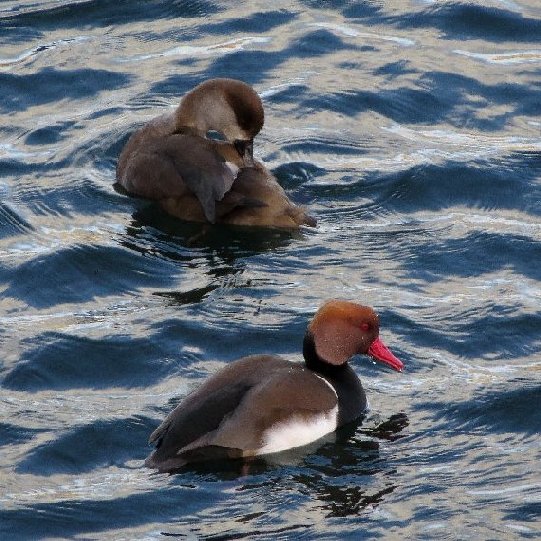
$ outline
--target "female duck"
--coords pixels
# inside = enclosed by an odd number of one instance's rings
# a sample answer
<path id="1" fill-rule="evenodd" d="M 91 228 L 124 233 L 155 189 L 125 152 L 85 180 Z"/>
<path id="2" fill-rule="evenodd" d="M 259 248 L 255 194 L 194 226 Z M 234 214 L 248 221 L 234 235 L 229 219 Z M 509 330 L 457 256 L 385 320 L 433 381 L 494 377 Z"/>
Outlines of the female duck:
<path id="1" fill-rule="evenodd" d="M 154 119 L 133 134 L 120 154 L 116 174 L 118 183 L 130 194 L 159 202 L 164 210 L 175 217 L 190 221 L 256 226 L 295 228 L 303 224 L 315 226 L 315 220 L 290 201 L 285 192 L 270 172 L 253 159 L 253 139 L 263 126 L 264 112 L 260 98 L 250 86 L 240 81 L 231 79 L 211 79 L 199 85 L 185 95 L 177 109 Z M 206 138 L 208 131 L 216 131 L 223 135 L 225 142 Z"/>
<path id="2" fill-rule="evenodd" d="M 379 338 L 379 318 L 372 308 L 345 301 L 332 300 L 324 304 L 318 311 L 306 331 L 303 350 L 305 361 L 304 366 L 273 355 L 253 355 L 234 361 L 208 379 L 200 388 L 184 398 L 151 435 L 150 442 L 157 445 L 144 464 L 160 471 L 171 471 L 191 462 L 219 458 L 249 457 L 273 453 L 308 444 L 361 416 L 367 407 L 366 395 L 359 379 L 347 362 L 354 354 L 367 354 L 398 371 L 403 369 L 403 363 L 391 353 Z"/>

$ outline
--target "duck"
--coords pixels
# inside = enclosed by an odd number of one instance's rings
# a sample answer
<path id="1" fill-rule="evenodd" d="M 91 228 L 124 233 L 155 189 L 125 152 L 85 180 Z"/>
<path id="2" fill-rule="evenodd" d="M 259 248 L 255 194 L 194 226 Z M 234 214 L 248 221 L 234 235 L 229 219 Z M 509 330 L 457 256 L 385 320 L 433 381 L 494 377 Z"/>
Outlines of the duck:
<path id="1" fill-rule="evenodd" d="M 225 78 L 214 78 L 199 84 L 184 96 L 175 110 L 153 119 L 132 134 L 119 155 L 116 171 L 117 188 L 129 195 L 156 201 L 167 214 L 186 221 L 194 222 L 295 229 L 302 225 L 316 227 L 316 220 L 301 207 L 292 202 L 271 172 L 253 157 L 253 140 L 263 127 L 264 111 L 260 97 L 251 86 L 240 80 Z"/>
<path id="2" fill-rule="evenodd" d="M 403 370 L 404 365 L 379 338 L 379 317 L 373 308 L 347 300 L 333 299 L 326 302 L 320 307 L 307 327 L 303 343 L 304 363 L 295 362 L 273 354 L 250 355 L 231 362 L 210 377 L 197 389 L 186 396 L 150 435 L 149 444 L 154 444 L 155 448 L 145 461 L 145 465 L 161 472 L 173 472 L 191 463 L 228 459 L 250 459 L 306 446 L 359 419 L 367 410 L 367 398 L 360 379 L 348 362 L 355 354 L 366 354 L 399 372 Z"/>

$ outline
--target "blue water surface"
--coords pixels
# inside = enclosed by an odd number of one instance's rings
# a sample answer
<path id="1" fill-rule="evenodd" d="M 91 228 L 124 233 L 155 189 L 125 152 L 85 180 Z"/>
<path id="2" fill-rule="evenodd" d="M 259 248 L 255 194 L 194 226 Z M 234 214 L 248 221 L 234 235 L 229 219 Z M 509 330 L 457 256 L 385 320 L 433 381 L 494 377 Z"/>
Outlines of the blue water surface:
<path id="1" fill-rule="evenodd" d="M 408 0 L 232 2 L 211 0 L 131 1 L 0 1 L 0 539 L 325 539 L 539 539 L 541 531 L 541 6 L 538 0 L 439 1 Z M 273 352 L 300 362 L 305 325 L 323 300 L 336 296 L 375 306 L 381 317 L 383 339 L 407 365 L 402 375 L 374 366 L 366 356 L 352 361 L 365 385 L 372 409 L 360 425 L 306 449 L 252 464 L 214 464 L 167 476 L 144 469 L 148 435 L 178 401 L 220 367 L 245 354 Z M 146 202 L 126 197 L 113 189 L 117 157 L 129 134 L 151 118 L 175 107 L 184 93 L 203 80 L 218 76 L 239 78 L 253 85 L 263 98 L 266 124 L 256 140 L 255 153 L 274 173 L 294 201 L 308 206 L 319 227 L 295 232 L 218 227 L 206 230 L 165 217 Z"/>

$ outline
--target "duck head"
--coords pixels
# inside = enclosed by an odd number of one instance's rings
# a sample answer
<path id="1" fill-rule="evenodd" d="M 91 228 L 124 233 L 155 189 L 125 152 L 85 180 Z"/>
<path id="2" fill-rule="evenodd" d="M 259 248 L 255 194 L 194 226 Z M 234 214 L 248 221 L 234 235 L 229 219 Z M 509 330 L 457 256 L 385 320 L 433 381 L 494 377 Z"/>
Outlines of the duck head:
<path id="1" fill-rule="evenodd" d="M 212 130 L 221 133 L 229 143 L 233 144 L 235 148 L 247 166 L 253 166 L 253 139 L 262 128 L 264 121 L 264 112 L 262 103 L 259 96 L 251 86 L 239 80 L 223 78 L 216 78 L 203 82 L 185 95 L 180 104 L 176 114 L 176 121 L 177 129 L 188 127 L 196 131 L 200 136 L 205 137 L 208 131 Z"/>
<path id="2" fill-rule="evenodd" d="M 379 337 L 379 317 L 372 308 L 347 301 L 337 300 L 332 300 L 326 302 L 317 312 L 308 327 L 305 335 L 303 353 L 308 366 L 316 370 L 330 370 L 344 365 L 353 356 L 357 354 L 366 354 L 398 371 L 402 371 L 404 365 L 385 345 Z"/>

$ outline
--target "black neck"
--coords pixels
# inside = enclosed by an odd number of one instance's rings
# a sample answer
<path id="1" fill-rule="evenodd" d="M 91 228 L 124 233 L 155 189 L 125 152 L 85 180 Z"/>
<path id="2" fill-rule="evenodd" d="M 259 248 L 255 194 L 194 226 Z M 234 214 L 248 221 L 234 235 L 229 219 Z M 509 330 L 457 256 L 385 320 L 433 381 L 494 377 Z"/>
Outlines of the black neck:
<path id="1" fill-rule="evenodd" d="M 303 349 L 303 353 L 307 367 L 325 378 L 328 383 L 332 385 L 337 394 L 339 407 L 338 418 L 338 426 L 354 421 L 365 411 L 367 405 L 366 398 L 361 382 L 355 372 L 347 363 L 337 366 L 329 363 L 319 357 L 316 350 L 313 336 L 308 330 L 304 336 Z"/>
<path id="2" fill-rule="evenodd" d="M 345 364 L 339 365 L 334 365 L 326 361 L 319 356 L 316 350 L 314 338 L 311 332 L 307 330 L 304 337 L 303 346 L 303 354 L 307 367 L 312 370 L 326 376 L 333 376 L 339 374 L 344 368 Z"/>

